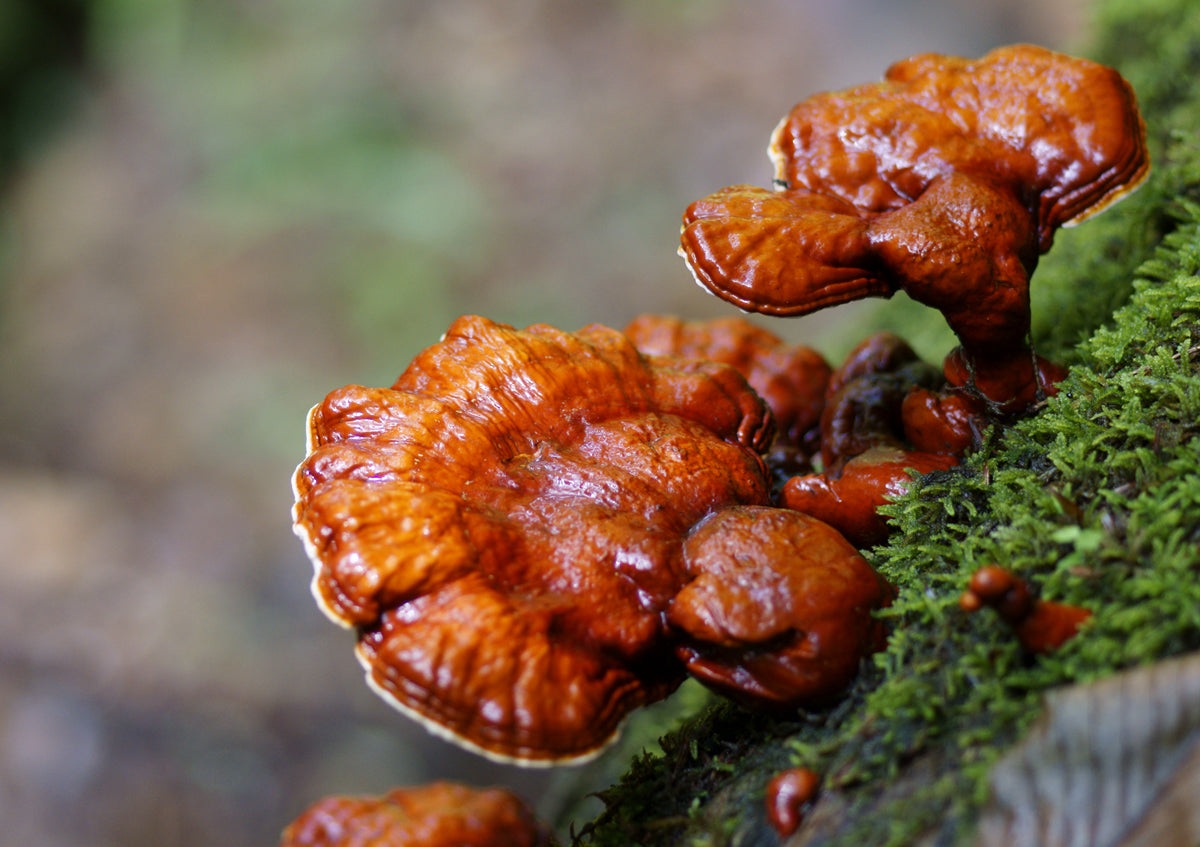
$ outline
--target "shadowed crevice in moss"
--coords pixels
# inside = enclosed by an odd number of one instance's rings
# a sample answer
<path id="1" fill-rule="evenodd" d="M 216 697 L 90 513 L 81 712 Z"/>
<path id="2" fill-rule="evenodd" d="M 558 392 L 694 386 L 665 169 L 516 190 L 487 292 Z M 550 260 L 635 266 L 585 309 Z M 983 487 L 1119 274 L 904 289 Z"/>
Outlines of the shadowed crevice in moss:
<path id="1" fill-rule="evenodd" d="M 1155 171 L 1148 185 L 1113 210 L 1061 238 L 1035 279 L 1035 290 L 1045 289 L 1035 328 L 1039 349 L 1072 361 L 1071 375 L 1038 415 L 998 433 L 961 468 L 928 476 L 888 509 L 900 531 L 868 557 L 900 589 L 897 601 L 885 614 L 893 628 L 889 643 L 838 708 L 782 721 L 750 715 L 728 704 L 716 705 L 663 740 L 664 756 L 642 759 L 603 796 L 607 809 L 579 841 L 584 844 L 773 844 L 763 813 L 763 785 L 779 769 L 803 764 L 823 774 L 822 798 L 810 814 L 804 844 L 909 844 L 922 835 L 941 845 L 967 840 L 986 796 L 988 770 L 1031 724 L 1043 691 L 1200 647 L 1200 97 L 1200 16 L 1186 14 L 1183 2 L 1120 2 L 1104 5 L 1095 56 L 1126 72 L 1141 97 L 1155 153 Z M 961 613 L 957 599 L 975 569 L 995 561 L 1031 580 L 1046 598 L 1088 607 L 1094 615 L 1080 635 L 1051 656 L 1028 657 L 996 615 Z"/>

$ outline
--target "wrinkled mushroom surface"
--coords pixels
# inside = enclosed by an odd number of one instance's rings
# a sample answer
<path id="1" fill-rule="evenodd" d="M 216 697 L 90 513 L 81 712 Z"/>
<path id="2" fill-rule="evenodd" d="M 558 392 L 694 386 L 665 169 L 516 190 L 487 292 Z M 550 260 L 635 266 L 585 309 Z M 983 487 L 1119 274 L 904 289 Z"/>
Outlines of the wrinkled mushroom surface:
<path id="1" fill-rule="evenodd" d="M 358 653 L 373 687 L 394 705 L 437 731 L 493 757 L 545 763 L 588 756 L 604 745 L 630 710 L 668 694 L 683 677 L 662 637 L 661 615 L 681 583 L 680 547 L 683 535 L 713 509 L 767 502 L 766 473 L 758 452 L 771 440 L 771 417 L 762 401 L 732 368 L 711 363 L 642 357 L 624 335 L 594 326 L 572 335 L 543 325 L 520 331 L 473 316 L 456 320 L 441 341 L 420 354 L 390 389 L 348 387 L 334 392 L 310 414 L 310 453 L 296 473 L 295 525 L 315 564 L 314 593 L 332 619 L 358 632 Z"/>
<path id="2" fill-rule="evenodd" d="M 667 620 L 677 636 L 677 650 L 692 676 L 725 695 L 753 707 L 785 709 L 822 704 L 837 696 L 856 675 L 861 658 L 883 647 L 885 630 L 871 613 L 891 600 L 891 589 L 846 539 L 830 526 L 805 514 L 785 509 L 746 506 L 717 511 L 695 527 L 683 544 L 683 563 L 690 579 L 667 609 Z"/>
<path id="3" fill-rule="evenodd" d="M 820 433 L 818 429 L 831 368 L 820 353 L 803 345 L 786 343 L 773 333 L 737 317 L 723 318 L 706 321 L 687 321 L 673 316 L 641 315 L 628 324 L 623 331 L 643 353 L 713 361 L 734 366 L 770 407 L 776 422 L 777 436 L 772 452 L 772 462 L 806 463 L 819 447 Z M 785 455 L 792 450 L 796 455 Z"/>
<path id="4" fill-rule="evenodd" d="M 767 402 L 775 418 L 778 436 L 792 443 L 801 443 L 819 420 L 831 368 L 820 353 L 806 346 L 788 344 L 771 332 L 739 318 L 721 318 L 708 321 L 686 321 L 673 316 L 641 315 L 625 327 L 624 332 L 643 353 L 712 361 L 734 366 Z"/>
<path id="5" fill-rule="evenodd" d="M 815 96 L 795 106 L 774 131 L 769 151 L 779 179 L 789 186 L 839 198 L 860 210 L 879 213 L 901 208 L 923 194 L 933 181 L 952 172 L 987 176 L 999 184 L 1017 187 L 1037 226 L 1039 251 L 1048 250 L 1056 228 L 1093 216 L 1139 185 L 1148 171 L 1144 131 L 1132 89 L 1117 71 L 1099 64 L 1027 44 L 1001 47 L 976 60 L 933 54 L 918 55 L 891 65 L 881 82 Z"/>
<path id="6" fill-rule="evenodd" d="M 337 796 L 324 798 L 308 808 L 285 828 L 279 847 L 551 847 L 555 841 L 522 800 L 505 789 L 476 789 L 454 783 L 437 782 L 424 786 L 392 790 L 381 796 Z"/>
<path id="7" fill-rule="evenodd" d="M 1029 45 L 996 49 L 978 61 L 926 54 L 893 65 L 882 82 L 816 96 L 796 106 L 775 130 L 770 147 L 779 190 L 734 185 L 699 201 L 686 210 L 680 251 L 700 285 L 741 308 L 779 315 L 798 315 L 857 298 L 904 292 L 942 312 L 961 342 L 967 369 L 960 383 L 997 405 L 1023 407 L 1040 395 L 1042 374 L 1029 348 L 1029 277 L 1057 228 L 1093 215 L 1142 183 L 1149 169 L 1144 130 L 1131 87 L 1112 69 Z"/>
<path id="8" fill-rule="evenodd" d="M 642 355 L 624 335 L 597 325 L 569 334 L 541 324 L 521 331 L 473 316 L 456 320 L 441 341 L 420 354 L 390 389 L 350 386 L 332 393 L 310 415 L 308 456 L 295 473 L 295 526 L 315 565 L 314 592 L 327 615 L 358 634 L 357 652 L 375 691 L 434 731 L 488 756 L 529 765 L 579 760 L 594 755 L 613 737 L 628 711 L 667 695 L 689 672 L 707 684 L 760 709 L 819 703 L 837 694 L 853 676 L 862 657 L 881 645 L 882 630 L 870 613 L 888 599 L 889 587 L 836 531 L 807 516 L 766 506 L 771 492 L 761 453 L 773 439 L 773 420 L 764 402 L 733 367 L 709 361 Z"/>

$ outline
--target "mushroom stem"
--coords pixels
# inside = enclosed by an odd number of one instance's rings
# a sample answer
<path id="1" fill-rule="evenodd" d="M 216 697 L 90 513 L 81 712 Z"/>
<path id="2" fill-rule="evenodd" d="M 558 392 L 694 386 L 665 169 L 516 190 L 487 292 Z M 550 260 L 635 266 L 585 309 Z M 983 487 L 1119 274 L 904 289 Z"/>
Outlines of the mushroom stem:
<path id="1" fill-rule="evenodd" d="M 964 367 L 946 375 L 953 382 L 994 405 L 1021 407 L 1032 402 L 1038 393 L 1034 355 L 1027 341 L 1031 322 L 1029 278 L 1037 263 L 1037 231 L 1033 219 L 1013 189 L 986 178 L 956 172 L 934 180 L 918 200 L 877 217 L 868 227 L 872 244 L 888 273 L 912 299 L 941 311 L 961 343 L 958 359 Z"/>
<path id="2" fill-rule="evenodd" d="M 1002 414 L 1023 412 L 1042 400 L 1057 393 L 1057 383 L 1067 376 L 1064 368 L 1036 354 L 1028 344 L 1024 344 L 1005 357 L 973 355 L 963 347 L 955 348 L 944 360 L 944 374 L 949 385 L 985 401 L 992 410 Z"/>

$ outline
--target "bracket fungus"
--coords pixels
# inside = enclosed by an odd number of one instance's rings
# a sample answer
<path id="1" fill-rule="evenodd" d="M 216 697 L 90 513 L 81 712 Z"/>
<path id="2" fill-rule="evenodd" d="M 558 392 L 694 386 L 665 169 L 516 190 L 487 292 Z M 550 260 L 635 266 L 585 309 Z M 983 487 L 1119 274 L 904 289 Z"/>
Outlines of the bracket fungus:
<path id="1" fill-rule="evenodd" d="M 685 212 L 680 251 L 699 284 L 743 309 L 778 315 L 798 315 L 866 296 L 890 296 L 899 290 L 942 312 L 962 345 L 947 358 L 946 374 L 950 382 L 1004 412 L 1020 411 L 1035 401 L 1062 372 L 1035 356 L 1029 346 L 1029 277 L 1059 227 L 1075 224 L 1102 210 L 1141 184 L 1149 168 L 1143 125 L 1132 89 L 1114 69 L 1027 44 L 998 49 L 975 61 L 926 53 L 892 65 L 882 82 L 812 97 L 794 107 L 773 133 L 769 151 L 775 165 L 775 190 L 742 185 L 726 188 L 691 205 Z"/>
<path id="2" fill-rule="evenodd" d="M 825 402 L 825 393 L 833 370 L 821 354 L 805 345 L 788 344 L 771 332 L 737 317 L 721 318 L 708 321 L 686 321 L 673 316 L 641 315 L 628 324 L 623 331 L 643 353 L 706 360 L 731 365 L 745 377 L 750 385 L 768 404 L 776 422 L 777 432 L 769 464 L 806 467 L 821 445 L 819 425 Z"/>
<path id="3" fill-rule="evenodd" d="M 677 652 L 692 676 L 731 699 L 758 709 L 787 709 L 805 705 L 823 705 L 840 693 L 856 675 L 861 658 L 883 647 L 885 628 L 871 613 L 891 600 L 891 588 L 843 536 L 827 523 L 790 509 L 745 506 L 721 510 L 708 516 L 689 533 L 683 544 L 683 564 L 689 579 L 667 608 L 666 619 L 678 638 Z"/>
<path id="4" fill-rule="evenodd" d="M 414 360 L 390 389 L 350 386 L 333 392 L 309 414 L 309 453 L 295 474 L 294 524 L 315 566 L 314 594 L 329 617 L 358 634 L 357 653 L 372 687 L 389 702 L 442 735 L 490 757 L 529 765 L 589 758 L 611 740 L 628 711 L 670 694 L 685 675 L 684 664 L 723 689 L 768 705 L 823 697 L 847 683 L 863 655 L 878 644 L 871 609 L 886 600 L 885 584 L 850 545 L 824 540 L 825 557 L 791 560 L 799 538 L 838 535 L 812 519 L 768 507 L 769 481 L 760 453 L 772 443 L 773 419 L 765 404 L 733 367 L 712 362 L 642 355 L 623 334 L 594 324 L 572 335 L 541 324 L 521 331 L 477 317 L 462 317 Z M 745 594 L 742 579 L 751 568 L 766 584 Z M 774 522 L 784 527 L 779 539 L 763 541 L 761 528 Z M 758 613 L 747 602 L 775 603 L 775 614 Z M 810 597 L 789 596 L 823 585 L 836 589 Z M 714 525 L 727 530 L 712 541 Z"/>
<path id="5" fill-rule="evenodd" d="M 497 788 L 477 789 L 450 782 L 436 782 L 423 786 L 392 790 L 381 796 L 331 796 L 316 802 L 287 826 L 281 838 L 280 847 L 551 847 L 556 843 L 546 827 L 538 821 L 526 803 L 509 791 Z"/>

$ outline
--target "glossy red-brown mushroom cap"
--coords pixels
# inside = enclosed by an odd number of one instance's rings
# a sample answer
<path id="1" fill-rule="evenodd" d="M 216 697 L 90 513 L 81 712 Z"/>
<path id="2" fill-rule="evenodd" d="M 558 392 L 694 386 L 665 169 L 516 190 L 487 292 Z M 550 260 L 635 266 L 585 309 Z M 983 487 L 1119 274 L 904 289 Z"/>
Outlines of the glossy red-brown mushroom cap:
<path id="1" fill-rule="evenodd" d="M 880 212 L 898 209 L 920 196 L 935 178 L 956 172 L 986 177 L 1014 188 L 1035 218 L 1041 252 L 1048 249 L 1055 229 L 1096 214 L 1143 182 L 1149 166 L 1144 127 L 1131 86 L 1112 68 L 1031 45 L 1001 47 L 976 60 L 933 54 L 918 55 L 892 65 L 881 82 L 813 97 L 797 105 L 774 131 L 770 147 L 777 178 L 793 189 L 806 189 L 839 198 L 865 211 Z"/>
<path id="2" fill-rule="evenodd" d="M 742 309 L 778 315 L 799 315 L 841 302 L 903 290 L 915 300 L 941 311 L 961 342 L 967 374 L 959 386 L 1004 412 L 1022 411 L 1045 394 L 1027 341 L 1030 327 L 1029 277 L 1059 227 L 1086 219 L 1137 187 L 1149 173 L 1144 128 L 1131 87 L 1113 69 L 1029 45 L 996 49 L 978 61 L 927 54 L 895 64 L 882 82 L 815 96 L 797 105 L 775 130 L 769 151 L 776 165 L 776 191 L 736 185 L 696 202 L 685 211 L 680 251 L 699 284 Z"/>
<path id="3" fill-rule="evenodd" d="M 865 548 L 884 543 L 893 528 L 877 510 L 892 498 L 902 495 L 912 482 L 913 475 L 948 469 L 957 464 L 957 459 L 950 455 L 904 450 L 894 447 L 873 447 L 846 462 L 838 475 L 818 474 L 795 476 L 784 485 L 780 495 L 780 504 L 831 525 L 856 547 Z"/>
<path id="4" fill-rule="evenodd" d="M 699 286 L 745 311 L 791 317 L 868 296 L 890 296 L 897 289 L 885 276 L 873 255 L 867 225 L 872 216 L 841 199 L 809 191 L 777 191 L 746 185 L 727 187 L 690 205 L 684 215 L 679 252 Z"/>
<path id="5" fill-rule="evenodd" d="M 640 315 L 622 330 L 643 353 L 712 361 L 733 366 L 768 404 L 775 420 L 778 438 L 790 445 L 802 445 L 810 436 L 816 438 L 815 428 L 819 422 L 832 369 L 820 352 L 800 344 L 788 344 L 775 334 L 738 317 L 721 318 L 705 321 L 687 321 L 677 317 L 661 315 Z"/>
<path id="6" fill-rule="evenodd" d="M 393 790 L 381 796 L 336 796 L 324 798 L 308 808 L 285 828 L 279 847 L 550 847 L 555 843 L 545 826 L 538 822 L 529 808 L 520 798 L 503 789 L 475 789 L 454 783 L 438 782 L 430 785 Z"/>
<path id="7" fill-rule="evenodd" d="M 692 579 L 672 602 L 666 617 L 679 638 L 678 651 L 690 674 L 721 693 L 754 707 L 790 708 L 821 705 L 836 697 L 856 675 L 861 659 L 883 646 L 884 629 L 872 614 L 891 598 L 891 588 L 835 529 L 804 514 L 786 509 L 747 506 L 731 508 L 712 515 L 693 530 L 684 544 L 684 564 Z"/>
<path id="8" fill-rule="evenodd" d="M 888 296 L 901 287 L 926 303 L 909 285 L 928 289 L 937 282 L 920 265 L 927 255 L 921 243 L 902 243 L 918 236 L 936 249 L 929 257 L 952 271 L 956 253 L 978 243 L 1014 268 L 958 268 L 959 281 L 946 290 L 979 284 L 988 289 L 993 275 L 1007 286 L 1026 286 L 1038 254 L 1050 248 L 1055 230 L 1095 214 L 1141 184 L 1149 170 L 1144 128 L 1131 87 L 1113 69 L 1030 45 L 999 48 L 977 61 L 927 54 L 895 64 L 882 82 L 812 97 L 796 106 L 774 131 L 769 151 L 776 167 L 776 191 L 746 186 L 731 186 L 691 205 L 685 214 L 680 251 L 700 285 L 743 309 L 793 316 L 864 296 Z M 915 215 L 891 217 L 950 179 L 956 181 L 949 195 L 980 211 L 991 208 L 999 191 L 1019 212 L 1002 208 L 996 221 L 943 220 L 936 209 L 919 209 Z M 1018 228 L 1013 232 L 996 232 L 998 226 Z"/>
<path id="9" fill-rule="evenodd" d="M 628 711 L 669 694 L 683 675 L 663 637 L 662 612 L 681 584 L 681 539 L 695 523 L 717 508 L 767 501 L 765 469 L 757 453 L 772 440 L 772 420 L 763 402 L 731 367 L 716 364 L 641 356 L 625 336 L 600 326 L 569 334 L 542 325 L 520 331 L 479 318 L 461 318 L 387 390 L 353 386 L 333 392 L 310 416 L 310 453 L 296 473 L 295 525 L 315 564 L 314 592 L 326 613 L 358 634 L 358 652 L 372 686 L 386 699 L 433 730 L 492 757 L 539 765 L 588 757 L 610 740 Z"/>

